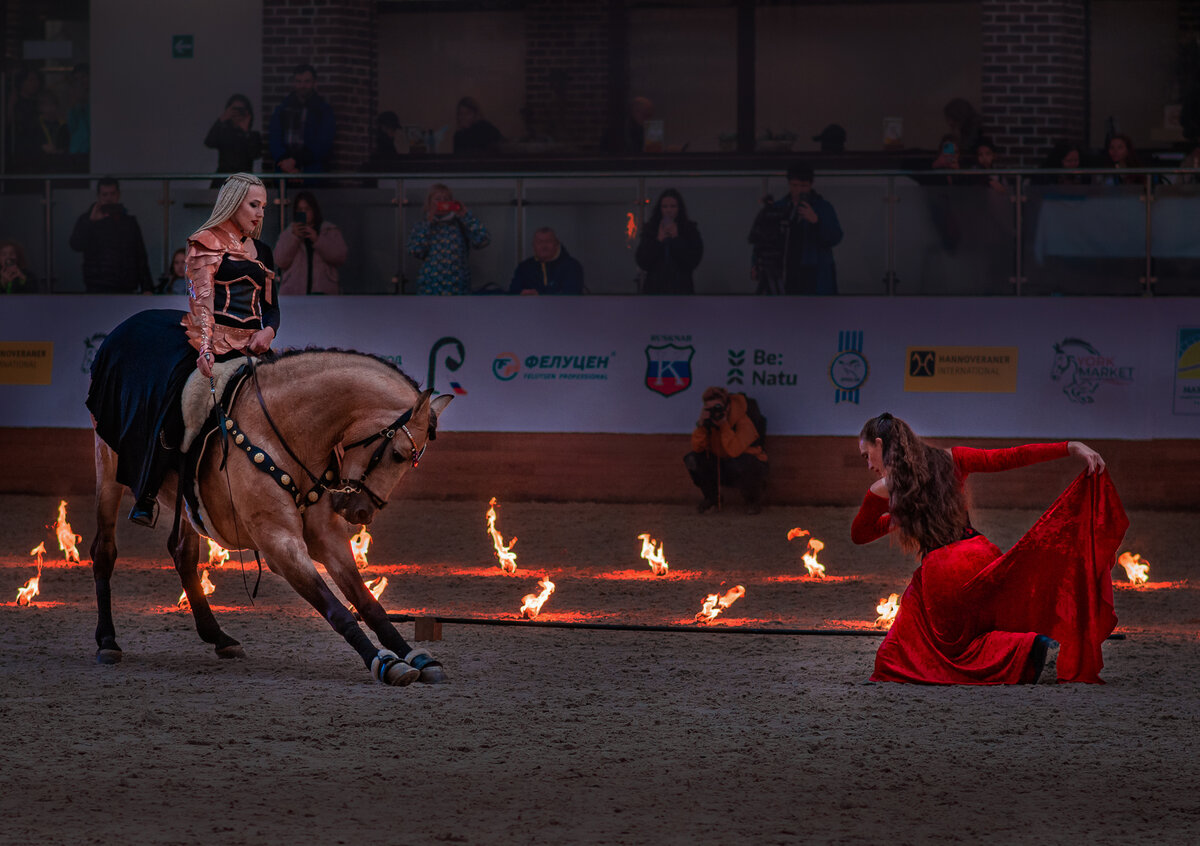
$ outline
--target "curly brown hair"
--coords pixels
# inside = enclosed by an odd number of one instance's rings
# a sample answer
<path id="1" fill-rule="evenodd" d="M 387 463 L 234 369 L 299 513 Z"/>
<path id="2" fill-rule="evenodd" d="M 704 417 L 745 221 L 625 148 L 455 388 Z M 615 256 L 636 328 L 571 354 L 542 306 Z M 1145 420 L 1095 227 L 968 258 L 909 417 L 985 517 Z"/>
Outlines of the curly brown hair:
<path id="1" fill-rule="evenodd" d="M 879 438 L 882 443 L 882 455 L 889 491 L 889 509 L 892 525 L 897 528 L 902 548 L 924 555 L 932 550 L 961 539 L 969 525 L 966 497 L 950 456 L 944 449 L 933 447 L 921 440 L 904 421 L 887 412 L 867 421 L 860 433 L 860 440 L 872 443 Z"/>

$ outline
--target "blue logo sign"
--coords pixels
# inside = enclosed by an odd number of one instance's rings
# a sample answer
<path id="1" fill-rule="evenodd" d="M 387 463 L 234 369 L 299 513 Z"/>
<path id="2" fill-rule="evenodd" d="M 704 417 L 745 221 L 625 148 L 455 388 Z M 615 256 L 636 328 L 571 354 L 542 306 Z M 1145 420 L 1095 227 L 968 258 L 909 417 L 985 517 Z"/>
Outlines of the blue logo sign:
<path id="1" fill-rule="evenodd" d="M 845 400 L 858 404 L 860 400 L 860 389 L 869 376 L 869 363 L 862 353 L 863 339 L 863 331 L 839 331 L 838 353 L 830 363 L 829 376 L 835 387 L 835 404 Z"/>

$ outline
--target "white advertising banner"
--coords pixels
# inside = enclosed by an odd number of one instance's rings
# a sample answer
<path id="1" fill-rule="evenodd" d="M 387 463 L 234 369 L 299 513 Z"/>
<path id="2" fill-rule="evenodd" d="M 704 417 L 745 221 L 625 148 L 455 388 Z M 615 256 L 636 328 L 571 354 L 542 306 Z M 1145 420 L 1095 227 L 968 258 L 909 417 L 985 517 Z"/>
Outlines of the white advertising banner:
<path id="1" fill-rule="evenodd" d="M 906 418 L 924 435 L 1016 438 L 1175 438 L 1200 436 L 1200 299 L 615 297 L 396 297 L 284 298 L 278 347 L 333 346 L 389 357 L 424 386 L 459 395 L 443 425 L 459 431 L 682 433 L 693 427 L 704 386 L 719 385 L 756 397 L 774 435 L 844 435 L 857 433 L 864 419 L 886 410 Z M 0 427 L 88 427 L 86 396 L 90 358 L 108 331 L 131 313 L 149 307 L 186 307 L 185 298 L 128 296 L 9 296 L 0 301 Z"/>

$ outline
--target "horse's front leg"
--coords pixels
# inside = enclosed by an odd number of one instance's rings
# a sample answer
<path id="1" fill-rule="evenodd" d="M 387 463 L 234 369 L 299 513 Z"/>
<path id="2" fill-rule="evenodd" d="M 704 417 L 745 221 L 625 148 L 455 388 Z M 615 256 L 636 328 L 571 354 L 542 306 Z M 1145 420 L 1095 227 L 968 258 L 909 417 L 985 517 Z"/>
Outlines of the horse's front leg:
<path id="1" fill-rule="evenodd" d="M 353 605 L 384 647 L 403 657 L 404 662 L 420 671 L 419 680 L 424 683 L 443 683 L 448 680 L 442 665 L 425 649 L 413 649 L 390 621 L 383 607 L 366 586 L 353 558 L 349 543 L 349 528 L 343 519 L 332 512 L 323 515 L 319 509 L 311 509 L 305 521 L 305 537 L 312 557 L 322 562 L 341 592 Z"/>
<path id="2" fill-rule="evenodd" d="M 96 500 L 97 529 L 90 548 L 96 593 L 98 620 L 95 636 L 97 644 L 97 661 L 102 664 L 115 664 L 121 660 L 123 653 L 115 639 L 115 626 L 112 614 L 110 582 L 117 558 L 117 549 L 115 537 L 117 516 L 124 489 L 116 480 L 117 454 L 95 435 Z"/>
<path id="3" fill-rule="evenodd" d="M 260 534 L 259 545 L 271 570 L 282 577 L 327 620 L 330 625 L 357 651 L 374 678 L 383 683 L 398 686 L 406 685 L 418 679 L 420 671 L 404 662 L 394 650 L 377 649 L 359 626 L 351 613 L 335 596 L 317 570 L 300 535 L 299 528 L 294 532 L 275 526 L 264 526 Z"/>
<path id="4" fill-rule="evenodd" d="M 203 641 L 214 645 L 217 656 L 223 659 L 242 658 L 246 656 L 241 644 L 222 630 L 203 591 L 198 567 L 199 559 L 199 535 L 188 521 L 181 518 L 178 522 L 178 535 L 172 533 L 168 540 L 168 550 L 174 562 L 192 613 L 197 631 Z M 159 492 L 159 503 L 163 513 L 168 513 L 176 498 L 175 491 L 178 479 L 167 478 Z"/>

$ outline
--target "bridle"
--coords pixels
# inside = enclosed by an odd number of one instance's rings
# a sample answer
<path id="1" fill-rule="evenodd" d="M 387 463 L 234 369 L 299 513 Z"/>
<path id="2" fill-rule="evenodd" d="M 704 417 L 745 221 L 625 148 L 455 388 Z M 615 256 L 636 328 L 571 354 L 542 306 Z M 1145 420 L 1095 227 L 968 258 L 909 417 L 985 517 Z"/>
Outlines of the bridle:
<path id="1" fill-rule="evenodd" d="M 415 438 L 407 427 L 416 407 L 407 410 L 388 426 L 366 437 L 345 446 L 335 445 L 322 478 L 314 475 L 292 449 L 269 413 L 258 382 L 257 369 L 253 359 L 248 359 L 260 408 L 273 432 L 286 452 L 301 468 L 314 485 L 303 498 L 292 480 L 274 466 L 264 467 L 256 456 L 254 460 L 260 468 L 270 473 L 283 488 L 292 494 L 301 513 L 318 501 L 323 491 L 338 494 L 365 493 L 376 509 L 381 509 L 388 503 L 367 485 L 368 476 L 379 466 L 388 447 L 392 445 L 396 435 L 403 432 L 412 446 L 412 468 L 417 468 L 426 447 L 417 448 Z M 342 476 L 342 458 L 346 450 L 369 446 L 377 441 L 380 442 L 369 459 L 366 468 L 356 480 Z M 434 423 L 431 417 L 428 441 L 435 437 Z"/>
<path id="2" fill-rule="evenodd" d="M 426 446 L 418 449 L 414 438 L 406 424 L 411 418 L 414 409 L 409 409 L 388 426 L 373 434 L 343 447 L 342 451 L 368 446 L 378 440 L 379 445 L 372 454 L 365 469 L 358 479 L 348 479 L 341 476 L 341 463 L 336 448 L 331 458 L 331 469 L 335 462 L 339 479 L 337 488 L 324 484 L 325 489 L 332 493 L 350 494 L 362 492 L 367 494 L 376 509 L 382 509 L 386 504 L 386 500 L 376 494 L 366 483 L 367 477 L 380 463 L 386 450 L 397 434 L 402 432 L 408 439 L 412 448 L 411 462 L 413 469 L 417 468 Z"/>

